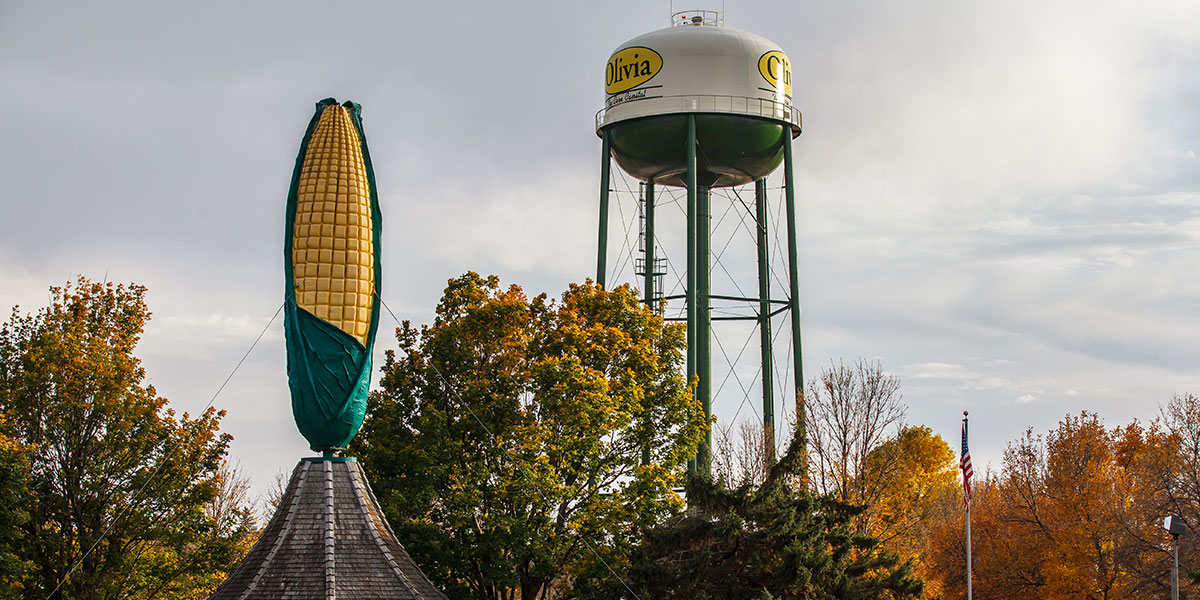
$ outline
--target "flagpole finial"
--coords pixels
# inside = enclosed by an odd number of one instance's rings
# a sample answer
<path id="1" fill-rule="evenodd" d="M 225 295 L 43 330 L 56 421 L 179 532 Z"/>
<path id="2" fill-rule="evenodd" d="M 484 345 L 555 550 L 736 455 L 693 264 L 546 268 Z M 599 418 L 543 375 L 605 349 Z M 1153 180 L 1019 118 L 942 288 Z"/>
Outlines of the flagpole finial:
<path id="1" fill-rule="evenodd" d="M 964 410 L 963 413 L 963 414 L 965 418 L 968 414 L 968 411 Z"/>

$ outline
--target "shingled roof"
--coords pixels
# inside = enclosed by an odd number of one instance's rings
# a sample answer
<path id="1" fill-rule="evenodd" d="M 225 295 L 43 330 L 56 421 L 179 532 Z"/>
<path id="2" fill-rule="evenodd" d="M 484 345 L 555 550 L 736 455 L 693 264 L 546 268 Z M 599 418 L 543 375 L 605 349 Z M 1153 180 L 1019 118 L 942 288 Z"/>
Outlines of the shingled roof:
<path id="1" fill-rule="evenodd" d="M 211 596 L 211 600 L 306 599 L 348 599 L 445 600 L 445 595 L 432 585 L 400 544 L 386 520 L 359 464 L 352 458 L 305 458 L 297 465 L 275 514 L 255 545 L 229 577 Z"/>

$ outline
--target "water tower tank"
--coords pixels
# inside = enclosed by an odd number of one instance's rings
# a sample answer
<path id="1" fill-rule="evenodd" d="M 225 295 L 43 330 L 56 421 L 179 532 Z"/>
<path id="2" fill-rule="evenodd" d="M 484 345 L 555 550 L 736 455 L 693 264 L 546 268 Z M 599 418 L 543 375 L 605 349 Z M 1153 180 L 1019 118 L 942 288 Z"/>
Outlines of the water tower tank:
<path id="1" fill-rule="evenodd" d="M 695 115 L 698 152 L 698 184 L 706 188 L 740 185 L 763 178 L 781 164 L 784 135 L 799 136 L 801 129 L 800 113 L 792 105 L 791 65 L 785 53 L 774 43 L 758 35 L 721 26 L 719 13 L 698 11 L 679 14 L 671 27 L 638 36 L 619 46 L 610 57 L 605 70 L 606 107 L 596 115 L 597 135 L 609 134 L 612 156 L 623 170 L 643 180 L 674 186 L 686 186 L 687 114 Z"/>

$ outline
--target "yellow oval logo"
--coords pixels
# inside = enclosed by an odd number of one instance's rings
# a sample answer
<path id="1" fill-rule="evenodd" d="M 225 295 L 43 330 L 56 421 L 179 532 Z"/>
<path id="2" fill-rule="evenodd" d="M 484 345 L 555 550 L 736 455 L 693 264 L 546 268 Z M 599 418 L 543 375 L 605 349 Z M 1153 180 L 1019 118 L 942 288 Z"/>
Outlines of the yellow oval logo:
<path id="1" fill-rule="evenodd" d="M 663 59 L 656 51 L 645 47 L 636 46 L 623 49 L 613 54 L 608 61 L 606 69 L 606 84 L 605 89 L 607 94 L 616 94 L 636 87 L 652 79 L 661 69 L 663 64 Z"/>
<path id="2" fill-rule="evenodd" d="M 787 98 L 792 98 L 792 88 L 790 63 L 786 55 L 782 51 L 777 50 L 764 53 L 758 63 L 760 74 L 774 87 L 778 90 L 782 85 L 783 93 Z"/>

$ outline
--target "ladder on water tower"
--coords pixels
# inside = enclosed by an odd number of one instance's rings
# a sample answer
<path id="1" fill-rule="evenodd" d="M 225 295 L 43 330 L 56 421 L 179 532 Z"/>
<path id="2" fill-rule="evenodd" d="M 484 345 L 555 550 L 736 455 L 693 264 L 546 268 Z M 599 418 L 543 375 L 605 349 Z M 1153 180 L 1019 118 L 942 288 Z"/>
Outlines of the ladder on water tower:
<path id="1" fill-rule="evenodd" d="M 649 244 L 655 243 L 646 235 L 647 229 L 646 224 L 645 183 L 640 183 L 638 203 L 639 223 L 639 250 L 644 256 L 635 260 L 635 275 L 645 278 L 649 266 L 652 277 L 652 295 L 657 306 L 663 297 L 663 282 L 667 268 L 666 258 L 658 257 L 656 251 L 652 264 L 648 266 L 645 256 Z"/>

